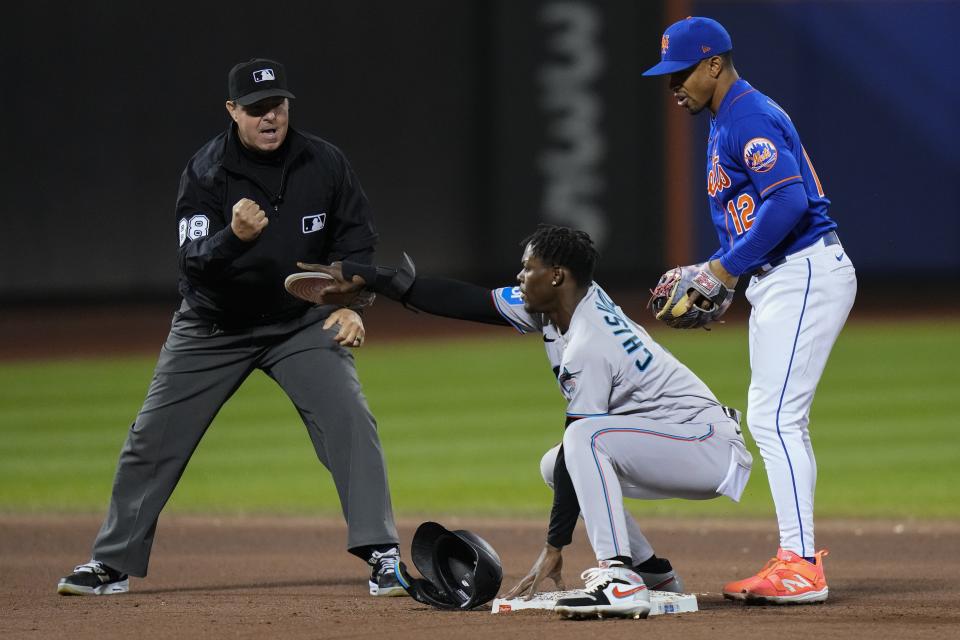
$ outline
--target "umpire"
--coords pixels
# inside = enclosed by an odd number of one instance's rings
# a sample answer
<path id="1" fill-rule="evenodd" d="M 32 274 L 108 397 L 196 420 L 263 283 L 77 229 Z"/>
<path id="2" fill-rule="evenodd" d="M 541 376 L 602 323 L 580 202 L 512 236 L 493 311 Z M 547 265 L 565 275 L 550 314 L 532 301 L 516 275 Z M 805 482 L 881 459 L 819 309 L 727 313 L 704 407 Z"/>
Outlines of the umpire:
<path id="1" fill-rule="evenodd" d="M 158 519 L 198 443 L 219 410 L 255 369 L 262 370 L 282 387 L 301 415 L 320 461 L 331 471 L 348 527 L 347 548 L 372 566 L 370 589 L 372 595 L 403 595 L 393 571 L 399 552 L 384 460 L 374 418 L 367 406 L 348 346 L 359 347 L 364 339 L 363 323 L 356 310 L 331 306 L 313 306 L 287 294 L 282 283 L 300 260 L 321 263 L 344 259 L 371 264 L 377 236 L 365 194 L 343 153 L 329 142 L 290 127 L 290 99 L 284 66 L 273 60 L 255 59 L 233 66 L 228 77 L 230 127 L 203 146 L 190 160 L 182 175 L 176 208 L 179 237 L 179 289 L 183 299 L 160 355 L 143 407 L 132 425 L 118 463 L 109 510 L 93 546 L 91 562 L 78 566 L 58 583 L 58 594 L 106 594 L 128 592 L 128 575 L 145 577 Z"/>

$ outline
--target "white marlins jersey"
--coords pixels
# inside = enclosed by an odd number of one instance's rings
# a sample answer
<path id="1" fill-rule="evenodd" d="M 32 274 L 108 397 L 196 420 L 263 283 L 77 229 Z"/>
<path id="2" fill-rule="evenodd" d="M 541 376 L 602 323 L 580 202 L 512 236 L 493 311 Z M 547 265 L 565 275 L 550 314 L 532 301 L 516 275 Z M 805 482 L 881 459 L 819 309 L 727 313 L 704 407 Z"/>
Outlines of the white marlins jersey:
<path id="1" fill-rule="evenodd" d="M 567 416 L 580 418 L 613 415 L 630 415 L 668 423 L 681 424 L 693 420 L 703 411 L 721 405 L 710 389 L 691 371 L 651 338 L 645 330 L 628 318 L 597 283 L 593 283 L 575 310 L 567 333 L 562 335 L 544 314 L 526 312 L 518 287 L 504 287 L 493 291 L 494 302 L 499 312 L 521 333 L 542 332 L 548 359 L 557 376 L 561 391 L 567 401 Z"/>

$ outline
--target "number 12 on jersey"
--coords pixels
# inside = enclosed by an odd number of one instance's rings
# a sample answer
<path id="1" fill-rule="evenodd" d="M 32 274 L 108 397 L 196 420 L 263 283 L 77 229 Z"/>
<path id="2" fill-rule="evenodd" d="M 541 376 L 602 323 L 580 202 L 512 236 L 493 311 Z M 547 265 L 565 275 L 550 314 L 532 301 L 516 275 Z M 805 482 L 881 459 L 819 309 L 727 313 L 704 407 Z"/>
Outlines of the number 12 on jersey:
<path id="1" fill-rule="evenodd" d="M 751 227 L 754 221 L 755 207 L 755 203 L 751 195 L 744 193 L 738 196 L 736 200 L 732 199 L 728 202 L 726 208 L 732 219 L 737 235 L 740 236 Z"/>

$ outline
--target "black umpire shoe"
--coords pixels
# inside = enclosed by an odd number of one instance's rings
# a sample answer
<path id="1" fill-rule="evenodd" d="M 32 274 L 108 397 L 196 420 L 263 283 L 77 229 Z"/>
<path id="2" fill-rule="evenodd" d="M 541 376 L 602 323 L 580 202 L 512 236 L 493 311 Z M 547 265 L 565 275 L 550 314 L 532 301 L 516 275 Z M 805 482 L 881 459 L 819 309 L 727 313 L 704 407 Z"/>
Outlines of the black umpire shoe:
<path id="1" fill-rule="evenodd" d="M 601 561 L 599 567 L 586 570 L 580 576 L 586 583 L 586 588 L 570 596 L 559 599 L 555 604 L 554 611 L 566 618 L 617 617 L 646 618 L 651 608 L 650 596 L 642 578 L 635 572 L 618 561 Z"/>
<path id="2" fill-rule="evenodd" d="M 399 561 L 399 549 L 395 547 L 383 552 L 373 551 L 368 563 L 373 566 L 369 584 L 370 594 L 374 596 L 404 596 L 408 594 L 398 580 L 396 572 Z"/>
<path id="3" fill-rule="evenodd" d="M 123 574 L 98 561 L 92 561 L 75 567 L 73 573 L 61 579 L 58 584 L 57 592 L 62 595 L 105 595 L 129 592 L 129 580 L 127 574 Z"/>

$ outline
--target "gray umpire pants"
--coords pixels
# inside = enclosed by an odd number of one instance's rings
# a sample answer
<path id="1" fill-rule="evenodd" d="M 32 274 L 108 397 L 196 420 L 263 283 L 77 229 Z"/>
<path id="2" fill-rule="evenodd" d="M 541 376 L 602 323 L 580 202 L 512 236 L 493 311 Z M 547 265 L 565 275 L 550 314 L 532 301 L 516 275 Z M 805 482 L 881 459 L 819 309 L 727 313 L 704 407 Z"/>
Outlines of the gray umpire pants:
<path id="1" fill-rule="evenodd" d="M 254 370 L 259 368 L 277 382 L 293 402 L 305 424 L 319 460 L 331 472 L 348 527 L 347 547 L 398 543 L 383 456 L 375 421 L 364 398 L 351 354 L 333 340 L 336 330 L 323 330 L 322 324 L 332 307 L 314 307 L 302 317 L 282 323 L 228 332 L 200 318 L 184 304 L 174 317 L 144 403 L 121 451 L 108 513 L 93 546 L 92 558 L 138 578 L 146 575 L 159 514 L 172 493 L 197 445 L 218 411 Z"/>

